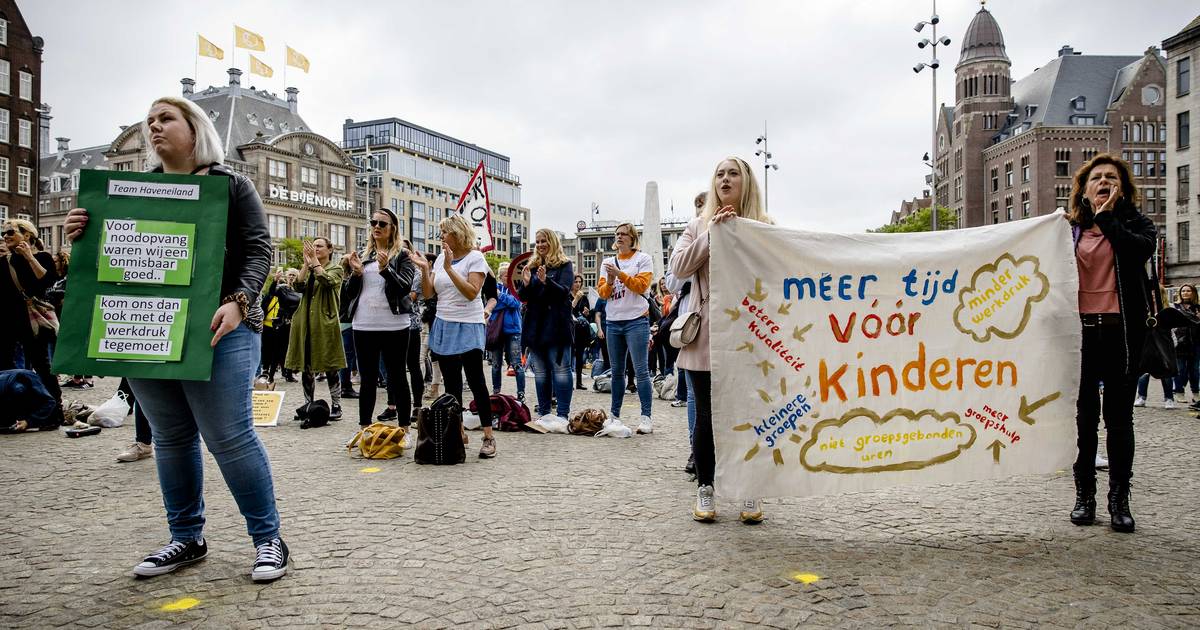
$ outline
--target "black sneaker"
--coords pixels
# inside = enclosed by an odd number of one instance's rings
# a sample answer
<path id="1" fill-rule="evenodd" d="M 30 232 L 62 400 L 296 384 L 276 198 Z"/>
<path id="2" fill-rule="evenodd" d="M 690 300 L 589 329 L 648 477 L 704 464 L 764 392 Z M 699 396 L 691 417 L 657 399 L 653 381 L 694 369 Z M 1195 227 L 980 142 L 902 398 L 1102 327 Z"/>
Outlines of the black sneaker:
<path id="1" fill-rule="evenodd" d="M 685 473 L 692 475 L 696 475 L 696 469 L 695 465 L 694 454 L 690 455 L 684 469 Z"/>
<path id="2" fill-rule="evenodd" d="M 397 413 L 396 409 L 391 408 L 387 408 L 385 411 L 377 416 L 377 420 L 384 421 L 393 420 L 397 418 Z"/>
<path id="3" fill-rule="evenodd" d="M 343 389 L 341 394 L 341 398 L 346 399 L 359 399 L 359 394 L 356 390 L 352 389 Z"/>
<path id="4" fill-rule="evenodd" d="M 203 560 L 207 554 L 207 546 L 205 540 L 183 542 L 174 541 L 158 551 L 148 556 L 132 570 L 136 576 L 149 577 L 170 573 L 183 566 Z"/>
<path id="5" fill-rule="evenodd" d="M 340 421 L 342 418 L 342 409 L 340 404 L 335 404 L 331 406 L 329 419 L 332 421 Z"/>
<path id="6" fill-rule="evenodd" d="M 272 581 L 279 578 L 286 574 L 288 566 L 289 553 L 287 545 L 278 537 L 256 546 L 256 559 L 252 571 L 252 580 L 256 582 Z"/>

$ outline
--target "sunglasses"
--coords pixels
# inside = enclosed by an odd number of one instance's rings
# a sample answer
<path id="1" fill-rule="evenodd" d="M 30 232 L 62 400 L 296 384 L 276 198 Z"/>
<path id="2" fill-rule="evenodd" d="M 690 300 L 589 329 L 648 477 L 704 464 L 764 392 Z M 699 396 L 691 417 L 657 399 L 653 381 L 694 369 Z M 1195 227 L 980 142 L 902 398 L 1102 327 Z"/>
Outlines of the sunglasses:
<path id="1" fill-rule="evenodd" d="M 5 236 L 3 237 L 13 236 L 17 234 L 17 230 L 13 229 L 9 229 L 2 232 L 0 232 L 0 235 Z"/>
<path id="2" fill-rule="evenodd" d="M 372 227 L 382 228 L 390 226 L 390 222 L 384 221 L 370 220 L 368 224 Z"/>

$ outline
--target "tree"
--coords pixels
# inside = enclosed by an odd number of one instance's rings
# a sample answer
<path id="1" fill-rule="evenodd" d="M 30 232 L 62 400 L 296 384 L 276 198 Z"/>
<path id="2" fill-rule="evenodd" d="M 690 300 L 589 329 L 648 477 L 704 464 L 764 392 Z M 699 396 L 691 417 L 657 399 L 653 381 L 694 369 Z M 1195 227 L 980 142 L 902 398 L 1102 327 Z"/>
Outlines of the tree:
<path id="1" fill-rule="evenodd" d="M 300 239 L 284 238 L 279 241 L 277 248 L 285 253 L 286 266 L 289 268 L 295 268 L 300 269 L 303 265 L 303 245 Z"/>
<path id="2" fill-rule="evenodd" d="M 929 208 L 922 208 L 897 224 L 888 224 L 874 230 L 868 230 L 868 232 L 881 233 L 906 233 L 931 231 L 931 212 Z M 957 217 L 951 209 L 944 207 L 939 207 L 938 222 L 939 231 L 954 228 L 957 224 Z"/>
<path id="3" fill-rule="evenodd" d="M 504 262 L 509 262 L 510 258 L 505 254 L 496 252 L 495 250 L 484 253 L 485 259 L 491 269 L 493 274 L 498 274 L 499 265 Z"/>

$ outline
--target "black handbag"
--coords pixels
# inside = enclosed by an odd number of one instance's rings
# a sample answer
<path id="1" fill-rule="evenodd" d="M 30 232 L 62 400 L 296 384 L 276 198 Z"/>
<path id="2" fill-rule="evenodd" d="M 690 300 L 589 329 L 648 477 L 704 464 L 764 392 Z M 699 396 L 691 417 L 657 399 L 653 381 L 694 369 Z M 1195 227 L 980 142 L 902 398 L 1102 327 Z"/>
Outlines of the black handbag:
<path id="1" fill-rule="evenodd" d="M 444 393 L 427 408 L 423 408 L 418 411 L 418 434 L 416 446 L 414 450 L 414 461 L 419 464 L 444 465 L 460 464 L 465 462 L 465 433 L 462 422 L 462 407 L 454 396 Z"/>
<path id="2" fill-rule="evenodd" d="M 1176 356 L 1172 330 L 1184 318 L 1182 313 L 1173 307 L 1164 308 L 1156 270 L 1152 264 L 1149 292 L 1146 296 L 1147 310 L 1146 331 L 1140 359 L 1138 365 L 1138 374 L 1149 373 L 1152 377 L 1160 379 L 1174 376 L 1177 371 Z"/>

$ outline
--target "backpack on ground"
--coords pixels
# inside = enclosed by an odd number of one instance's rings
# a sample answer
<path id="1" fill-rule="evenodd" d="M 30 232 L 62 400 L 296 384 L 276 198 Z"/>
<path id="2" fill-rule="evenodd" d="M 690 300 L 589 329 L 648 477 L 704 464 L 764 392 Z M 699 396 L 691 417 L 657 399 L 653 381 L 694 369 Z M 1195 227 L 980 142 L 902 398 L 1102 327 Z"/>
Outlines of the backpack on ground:
<path id="1" fill-rule="evenodd" d="M 660 379 L 656 379 L 653 386 L 658 398 L 662 400 L 674 400 L 676 395 L 677 387 L 677 376 L 674 374 L 667 374 Z"/>
<path id="2" fill-rule="evenodd" d="M 499 431 L 522 431 L 531 420 L 531 412 L 525 404 L 512 396 L 500 393 L 488 396 L 493 418 L 493 424 Z M 479 413 L 475 401 L 471 401 L 468 409 L 473 413 Z"/>
<path id="3" fill-rule="evenodd" d="M 611 379 L 611 370 L 607 370 L 594 378 L 593 379 L 593 389 L 597 392 L 612 392 Z"/>
<path id="4" fill-rule="evenodd" d="M 465 460 L 465 444 L 467 440 L 463 424 L 463 410 L 455 396 L 443 394 L 427 408 L 423 408 L 418 411 L 418 436 L 413 458 L 418 464 L 445 465 L 462 464 Z"/>
<path id="5" fill-rule="evenodd" d="M 408 444 L 406 437 L 407 428 L 390 425 L 380 422 L 376 422 L 361 429 L 346 446 L 349 453 L 357 446 L 362 457 L 369 459 L 388 459 L 400 457 Z"/>
<path id="6" fill-rule="evenodd" d="M 328 425 L 330 418 L 330 408 L 328 403 L 323 400 L 315 400 L 302 405 L 295 410 L 296 418 L 301 421 L 301 429 L 315 428 Z"/>

